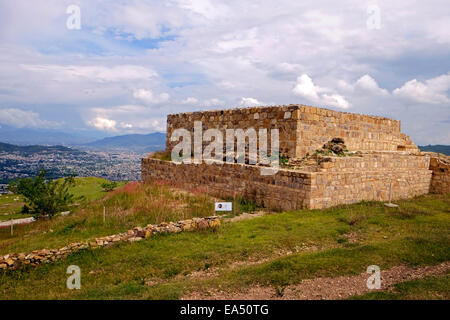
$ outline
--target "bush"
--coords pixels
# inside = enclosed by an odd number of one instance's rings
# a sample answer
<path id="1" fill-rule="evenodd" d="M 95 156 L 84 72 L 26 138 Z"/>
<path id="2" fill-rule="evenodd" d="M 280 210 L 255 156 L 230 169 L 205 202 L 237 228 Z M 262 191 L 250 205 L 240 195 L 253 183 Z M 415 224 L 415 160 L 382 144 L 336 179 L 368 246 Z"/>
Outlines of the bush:
<path id="1" fill-rule="evenodd" d="M 101 184 L 101 188 L 102 187 L 104 191 L 109 192 L 113 190 L 117 187 L 117 182 L 112 181 L 110 182 L 105 182 Z"/>
<path id="2" fill-rule="evenodd" d="M 37 176 L 33 178 L 28 178 L 20 179 L 9 184 L 8 189 L 24 197 L 26 203 L 22 211 L 33 214 L 38 218 L 46 215 L 52 218 L 56 213 L 67 210 L 68 205 L 74 202 L 74 195 L 69 192 L 69 188 L 75 184 L 74 176 L 70 176 L 60 180 L 46 179 L 46 170 L 41 170 Z"/>

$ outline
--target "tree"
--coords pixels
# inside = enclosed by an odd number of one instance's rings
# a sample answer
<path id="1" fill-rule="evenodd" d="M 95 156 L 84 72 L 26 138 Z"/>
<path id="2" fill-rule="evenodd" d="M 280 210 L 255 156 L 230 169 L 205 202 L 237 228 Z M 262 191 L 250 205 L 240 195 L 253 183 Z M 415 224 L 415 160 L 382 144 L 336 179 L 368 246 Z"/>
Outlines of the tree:
<path id="1" fill-rule="evenodd" d="M 35 217 L 41 217 L 47 215 L 51 218 L 57 213 L 62 211 L 67 210 L 68 205 L 75 201 L 74 195 L 69 192 L 69 188 L 75 184 L 75 180 L 73 175 L 60 180 L 46 179 L 46 170 L 40 170 L 38 175 L 34 178 L 28 177 L 30 178 L 19 179 L 8 186 L 8 189 L 17 194 L 21 195 L 25 198 L 26 204 L 25 204 L 27 212 L 35 215 Z"/>
<path id="2" fill-rule="evenodd" d="M 109 192 L 113 190 L 117 187 L 117 182 L 112 181 L 110 182 L 104 182 L 101 184 L 101 188 L 102 187 L 104 191 Z"/>

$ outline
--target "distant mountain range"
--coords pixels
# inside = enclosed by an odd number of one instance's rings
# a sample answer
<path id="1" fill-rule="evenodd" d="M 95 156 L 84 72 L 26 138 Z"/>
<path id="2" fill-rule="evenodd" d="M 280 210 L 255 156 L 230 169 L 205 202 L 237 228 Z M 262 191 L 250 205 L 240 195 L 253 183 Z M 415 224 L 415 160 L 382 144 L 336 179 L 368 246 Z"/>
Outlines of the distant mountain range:
<path id="1" fill-rule="evenodd" d="M 2 124 L 0 128 L 0 142 L 18 145 L 74 145 L 87 143 L 98 139 L 105 138 L 104 134 L 93 131 L 80 133 L 68 133 L 63 131 L 47 129 L 25 128 L 16 128 L 8 126 Z"/>
<path id="2" fill-rule="evenodd" d="M 13 145 L 20 146 L 35 147 L 36 145 L 43 146 L 65 146 L 83 150 L 102 151 L 128 150 L 138 152 L 147 152 L 165 149 L 165 133 L 133 134 L 108 137 L 101 133 L 95 132 L 69 133 L 61 131 L 48 129 L 18 128 L 2 125 L 0 128 L 0 142 Z"/>
<path id="3" fill-rule="evenodd" d="M 446 145 L 429 145 L 425 146 L 419 146 L 419 148 L 421 151 L 425 151 L 441 153 L 446 155 L 450 156 L 450 146 Z"/>
<path id="4" fill-rule="evenodd" d="M 110 137 L 105 138 L 78 146 L 82 149 L 109 150 L 129 150 L 147 152 L 161 150 L 165 149 L 165 141 L 166 137 L 165 133 L 155 132 L 157 133 L 143 134 L 133 134 Z"/>
<path id="5" fill-rule="evenodd" d="M 43 146 L 37 145 L 25 146 L 21 146 L 5 143 L 0 143 L 0 152 L 15 152 L 30 153 L 49 152 L 47 153 L 54 152 L 80 152 L 80 151 L 70 148 L 62 146 Z"/>

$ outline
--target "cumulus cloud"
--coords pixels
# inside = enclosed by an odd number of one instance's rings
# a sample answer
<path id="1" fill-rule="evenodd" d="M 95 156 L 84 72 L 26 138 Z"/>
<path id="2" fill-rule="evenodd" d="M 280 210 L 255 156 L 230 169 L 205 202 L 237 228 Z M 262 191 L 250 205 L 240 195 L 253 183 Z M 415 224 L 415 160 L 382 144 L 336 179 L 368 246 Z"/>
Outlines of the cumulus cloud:
<path id="1" fill-rule="evenodd" d="M 116 124 L 118 123 L 114 120 L 113 120 L 101 117 L 96 117 L 88 122 L 89 125 L 99 130 L 104 131 L 117 131 Z"/>
<path id="2" fill-rule="evenodd" d="M 0 123 L 18 128 L 29 127 L 52 128 L 59 127 L 61 123 L 50 121 L 40 119 L 40 115 L 34 111 L 17 109 L 15 108 L 8 108 L 6 109 L 0 109 Z"/>
<path id="3" fill-rule="evenodd" d="M 297 78 L 297 81 L 292 91 L 294 94 L 302 97 L 312 102 L 320 105 L 336 107 L 346 109 L 350 106 L 349 102 L 343 96 L 336 93 L 332 93 L 331 89 L 316 86 L 312 80 L 307 74 L 303 74 Z"/>
<path id="4" fill-rule="evenodd" d="M 261 105 L 263 104 L 256 99 L 254 98 L 248 98 L 242 97 L 240 103 L 241 106 L 249 107 Z"/>
<path id="5" fill-rule="evenodd" d="M 401 87 L 394 90 L 393 94 L 400 97 L 417 102 L 424 103 L 432 104 L 449 103 L 450 101 L 449 97 L 447 96 L 447 92 L 450 88 L 450 74 L 446 74 L 430 79 L 426 80 L 425 82 L 421 82 L 416 79 L 411 80 L 407 82 Z"/>
<path id="6" fill-rule="evenodd" d="M 370 76 L 366 74 L 360 78 L 356 81 L 355 86 L 356 88 L 364 90 L 364 91 L 372 93 L 373 94 L 387 96 L 389 93 L 386 89 L 380 88 L 377 82 Z"/>
<path id="7" fill-rule="evenodd" d="M 166 102 L 169 100 L 170 96 L 168 93 L 155 94 L 150 90 L 140 89 L 133 91 L 133 97 L 138 100 L 142 101 L 143 103 L 150 104 L 157 104 L 161 103 Z"/>
<path id="8" fill-rule="evenodd" d="M 142 133 L 158 131 L 165 131 L 166 120 L 159 115 L 161 114 L 149 112 L 148 107 L 137 105 L 120 105 L 122 106 L 104 107 L 95 107 L 88 110 L 85 116 L 85 123 L 91 127 L 101 131 L 135 133 Z"/>

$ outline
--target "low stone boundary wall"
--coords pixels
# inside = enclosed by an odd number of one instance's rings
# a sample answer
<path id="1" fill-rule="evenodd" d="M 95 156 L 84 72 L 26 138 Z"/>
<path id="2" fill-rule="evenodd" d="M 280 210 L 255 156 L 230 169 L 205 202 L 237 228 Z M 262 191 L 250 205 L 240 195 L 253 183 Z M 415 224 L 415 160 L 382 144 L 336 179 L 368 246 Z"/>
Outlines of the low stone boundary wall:
<path id="1" fill-rule="evenodd" d="M 145 227 L 137 227 L 124 233 L 98 238 L 92 241 L 84 242 L 76 242 L 59 249 L 49 249 L 35 250 L 28 254 L 22 253 L 13 253 L 0 257 L 0 269 L 15 270 L 23 266 L 28 265 L 37 266 L 43 263 L 49 263 L 64 258 L 70 254 L 82 249 L 91 248 L 108 247 L 116 243 L 127 241 L 131 242 L 138 241 L 149 237 L 154 234 L 175 233 L 185 231 L 189 231 L 210 229 L 214 229 L 219 227 L 221 223 L 219 218 L 215 216 L 206 218 L 195 218 L 176 222 L 164 223 L 157 225 L 149 225 Z"/>

